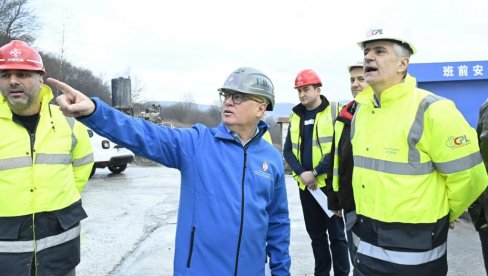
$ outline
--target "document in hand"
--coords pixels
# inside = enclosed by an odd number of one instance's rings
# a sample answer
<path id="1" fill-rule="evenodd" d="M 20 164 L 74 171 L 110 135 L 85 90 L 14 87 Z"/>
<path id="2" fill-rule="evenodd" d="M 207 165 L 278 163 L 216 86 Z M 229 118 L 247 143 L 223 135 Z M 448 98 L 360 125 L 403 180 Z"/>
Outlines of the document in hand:
<path id="1" fill-rule="evenodd" d="M 323 210 L 324 210 L 328 217 L 332 217 L 334 214 L 333 212 L 328 209 L 328 204 L 327 197 L 320 188 L 318 188 L 315 190 L 311 190 L 308 188 L 307 188 L 312 195 L 319 204 Z"/>

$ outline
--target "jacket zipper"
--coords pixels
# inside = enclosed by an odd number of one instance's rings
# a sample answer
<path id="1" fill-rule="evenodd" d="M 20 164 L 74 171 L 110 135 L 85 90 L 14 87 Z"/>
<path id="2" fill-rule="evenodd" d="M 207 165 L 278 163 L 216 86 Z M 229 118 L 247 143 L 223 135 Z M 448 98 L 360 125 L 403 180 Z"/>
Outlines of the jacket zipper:
<path id="1" fill-rule="evenodd" d="M 243 172 L 241 184 L 241 210 L 240 225 L 238 241 L 237 248 L 235 264 L 234 276 L 237 276 L 238 268 L 238 262 L 239 258 L 241 241 L 242 237 L 243 227 L 244 213 L 244 209 L 245 193 L 244 195 L 245 187 L 245 179 L 247 163 L 247 148 L 245 145 L 244 150 L 244 159 Z"/>
<path id="2" fill-rule="evenodd" d="M 12 121 L 21 126 L 25 129 L 29 137 L 30 144 L 30 148 L 31 158 L 33 160 L 34 151 L 35 137 L 36 139 L 35 132 L 36 132 L 39 121 L 39 118 L 34 129 L 34 132 L 32 133 L 26 128 L 23 123 L 13 118 Z"/>
<path id="3" fill-rule="evenodd" d="M 190 267 L 192 256 L 193 248 L 194 244 L 194 240 L 195 232 L 196 228 L 194 227 L 192 228 L 190 244 L 190 249 L 188 258 L 187 263 L 187 268 L 191 268 Z"/>
<path id="4" fill-rule="evenodd" d="M 29 133 L 30 141 L 31 158 L 33 161 L 34 155 L 34 148 L 35 138 L 35 134 L 33 133 Z"/>

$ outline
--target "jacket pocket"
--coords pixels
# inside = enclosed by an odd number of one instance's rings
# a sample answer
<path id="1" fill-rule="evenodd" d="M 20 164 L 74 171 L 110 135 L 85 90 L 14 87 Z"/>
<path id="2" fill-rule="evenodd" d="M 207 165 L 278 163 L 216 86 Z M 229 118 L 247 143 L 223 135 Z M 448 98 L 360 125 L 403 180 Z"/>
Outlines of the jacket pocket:
<path id="1" fill-rule="evenodd" d="M 192 228 L 190 244 L 189 253 L 187 261 L 187 268 L 190 268 L 192 256 L 194 243 L 195 234 L 196 228 L 194 227 Z"/>
<path id="2" fill-rule="evenodd" d="M 382 247 L 401 248 L 405 249 L 420 250 L 428 250 L 432 249 L 432 245 L 433 229 L 427 228 L 424 225 L 422 228 L 418 227 L 412 227 L 385 225 L 378 225 L 378 245 Z"/>
<path id="3" fill-rule="evenodd" d="M 22 218 L 1 218 L 0 221 L 0 240 L 17 240 L 19 236 L 19 233 L 22 222 Z"/>
<path id="4" fill-rule="evenodd" d="M 80 221 L 88 217 L 86 213 L 81 204 L 81 201 L 78 201 L 69 206 L 68 207 L 58 211 L 57 213 L 57 217 L 60 225 L 64 230 L 67 230 L 78 224 Z"/>

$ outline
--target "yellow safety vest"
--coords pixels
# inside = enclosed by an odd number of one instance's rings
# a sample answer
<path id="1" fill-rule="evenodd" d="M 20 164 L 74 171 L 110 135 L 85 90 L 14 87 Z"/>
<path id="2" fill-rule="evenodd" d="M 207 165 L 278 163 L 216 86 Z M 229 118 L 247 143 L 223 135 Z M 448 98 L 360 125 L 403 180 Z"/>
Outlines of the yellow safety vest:
<path id="1" fill-rule="evenodd" d="M 269 132 L 270 131 L 267 131 L 263 134 L 262 139 L 263 139 L 271 144 L 273 144 L 272 141 L 271 136 Z"/>
<path id="2" fill-rule="evenodd" d="M 48 104 L 53 97 L 51 89 L 43 84 L 39 96 L 42 102 L 38 126 L 34 137 L 30 137 L 29 132 L 22 126 L 12 120 L 12 113 L 5 98 L 0 95 L 0 128 L 3 134 L 0 140 L 0 217 L 21 216 L 40 212 L 58 210 L 69 206 L 80 199 L 80 193 L 87 181 L 93 165 L 92 147 L 85 127 L 71 118 L 66 118 L 60 111 L 58 106 Z"/>
<path id="3" fill-rule="evenodd" d="M 337 116 L 338 108 L 338 103 L 332 102 L 325 109 L 317 114 L 314 122 L 312 142 L 312 163 L 315 168 L 325 156 L 330 153 L 332 147 L 333 125 Z M 292 145 L 292 152 L 299 162 L 301 160 L 300 146 L 301 144 L 300 121 L 300 116 L 292 112 L 290 116 L 290 137 Z M 319 188 L 325 187 L 326 185 L 327 174 L 326 173 L 317 176 L 317 184 Z M 293 177 L 299 184 L 300 189 L 305 190 L 306 186 L 295 172 L 293 172 Z"/>

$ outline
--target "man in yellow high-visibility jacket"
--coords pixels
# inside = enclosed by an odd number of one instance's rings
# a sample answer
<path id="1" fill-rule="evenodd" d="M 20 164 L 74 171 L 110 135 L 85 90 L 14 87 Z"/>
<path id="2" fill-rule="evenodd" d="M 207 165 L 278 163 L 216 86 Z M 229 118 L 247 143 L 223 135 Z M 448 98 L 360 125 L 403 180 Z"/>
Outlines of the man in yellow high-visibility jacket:
<path id="1" fill-rule="evenodd" d="M 364 76 L 370 87 L 355 97 L 359 105 L 352 123 L 351 137 L 354 158 L 353 187 L 359 226 L 359 239 L 358 250 L 355 260 L 355 271 L 357 275 L 447 275 L 447 239 L 449 227 L 485 189 L 488 179 L 479 150 L 476 133 L 469 125 L 451 101 L 416 87 L 416 80 L 407 73 L 410 56 L 415 53 L 415 48 L 405 35 L 387 27 L 368 30 L 366 37 L 358 43 L 364 52 Z"/>
<path id="2" fill-rule="evenodd" d="M 0 48 L 0 127 L 2 134 L 0 141 L 0 275 L 34 275 L 39 276 L 50 275 L 75 276 L 75 267 L 80 261 L 80 221 L 88 216 L 82 208 L 80 193 L 87 181 L 93 164 L 92 148 L 86 128 L 72 118 L 68 119 L 62 114 L 57 106 L 48 104 L 53 97 L 51 89 L 43 83 L 44 67 L 39 53 L 22 41 L 14 40 Z"/>
<path id="3" fill-rule="evenodd" d="M 294 177 L 299 186 L 299 194 L 303 212 L 306 230 L 310 237 L 315 261 L 315 275 L 329 275 L 333 265 L 334 275 L 348 275 L 350 270 L 346 239 L 344 231 L 344 223 L 341 217 L 336 215 L 328 216 L 311 191 L 327 194 L 326 182 L 327 178 L 327 173 L 332 165 L 332 158 L 331 154 L 333 130 L 333 125 L 338 109 L 337 104 L 328 101 L 321 93 L 322 82 L 314 70 L 306 69 L 298 73 L 295 82 L 295 88 L 298 92 L 300 103 L 294 107 L 290 116 L 290 123 L 283 151 L 284 157 L 293 172 Z"/>

